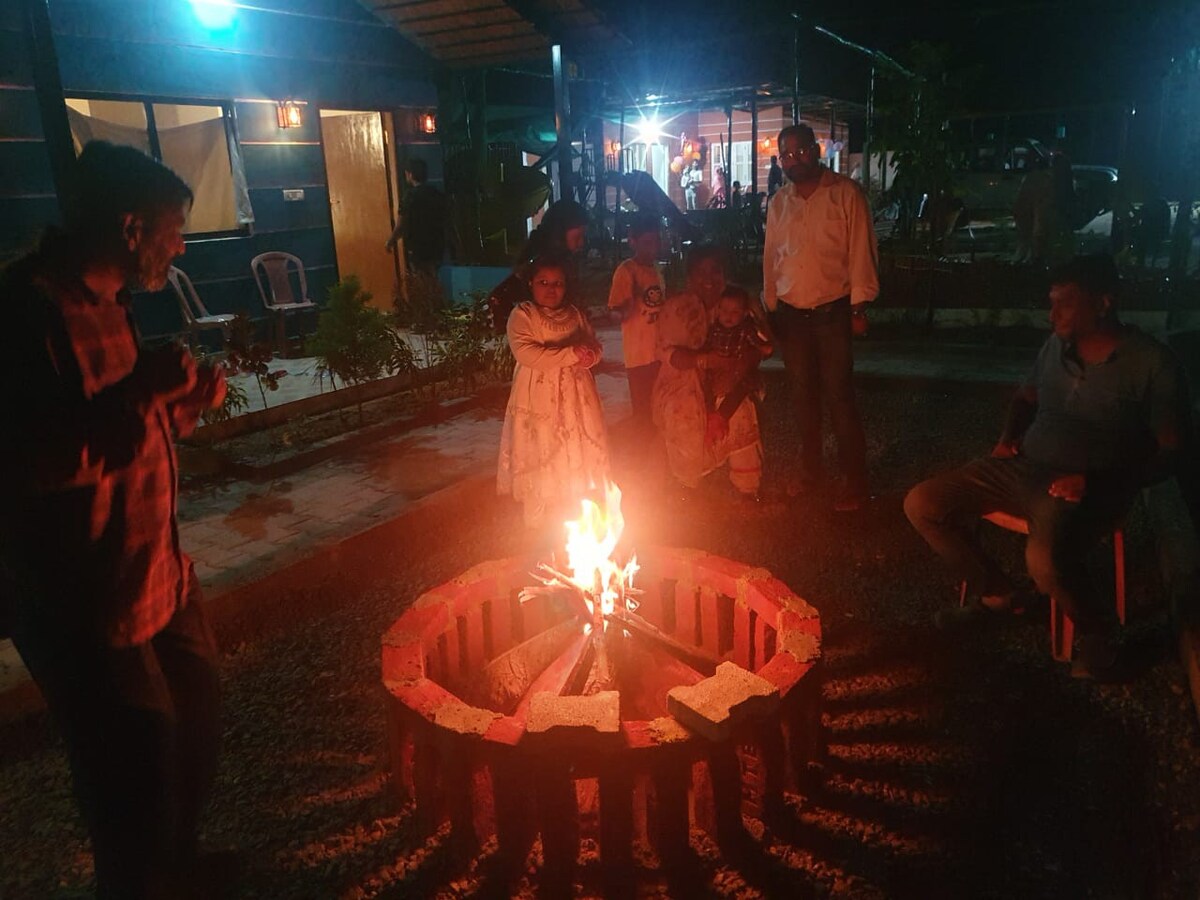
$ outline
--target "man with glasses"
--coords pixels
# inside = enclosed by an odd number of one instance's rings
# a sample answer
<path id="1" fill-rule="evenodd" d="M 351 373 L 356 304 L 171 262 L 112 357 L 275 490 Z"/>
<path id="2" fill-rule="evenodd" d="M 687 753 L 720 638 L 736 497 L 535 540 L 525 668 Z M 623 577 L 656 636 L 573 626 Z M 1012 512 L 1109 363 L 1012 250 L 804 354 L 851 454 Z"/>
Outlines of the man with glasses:
<path id="1" fill-rule="evenodd" d="M 1019 609 L 1012 581 L 981 549 L 973 524 L 986 514 L 1000 511 L 1026 520 L 1030 530 L 1025 555 L 1029 573 L 1040 593 L 1053 596 L 1075 625 L 1077 651 L 1073 657 L 1072 676 L 1105 677 L 1117 659 L 1109 637 L 1115 623 L 1091 589 L 1084 564 L 1087 552 L 1119 521 L 1139 489 L 1175 474 L 1190 433 L 1191 415 L 1185 380 L 1179 362 L 1163 344 L 1118 319 L 1114 305 L 1120 281 L 1110 256 L 1077 257 L 1054 274 L 1049 294 L 1052 332 L 1039 353 L 1031 375 L 1014 397 L 1004 429 L 990 456 L 926 480 L 911 490 L 904 501 L 905 514 L 925 540 L 967 583 L 979 600 L 973 605 L 938 615 L 940 623 Z"/>
<path id="2" fill-rule="evenodd" d="M 763 300 L 772 317 L 791 384 L 800 425 L 802 448 L 801 468 L 793 485 L 796 490 L 811 490 L 822 476 L 821 398 L 825 398 L 838 444 L 841 479 L 834 506 L 837 511 L 858 511 L 868 499 L 865 437 L 856 405 L 852 380 L 851 335 L 866 333 L 866 305 L 878 295 L 877 246 L 868 202 L 860 186 L 820 165 L 820 151 L 811 128 L 802 124 L 783 128 L 778 137 L 779 158 L 790 184 L 776 192 L 769 202 L 763 261 Z"/>

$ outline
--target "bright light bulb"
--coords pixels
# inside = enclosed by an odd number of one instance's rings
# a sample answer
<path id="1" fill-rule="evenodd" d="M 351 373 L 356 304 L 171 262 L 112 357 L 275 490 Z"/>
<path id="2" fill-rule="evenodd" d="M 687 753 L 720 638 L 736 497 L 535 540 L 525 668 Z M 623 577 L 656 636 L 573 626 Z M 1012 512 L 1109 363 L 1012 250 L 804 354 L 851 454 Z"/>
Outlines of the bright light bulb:
<path id="1" fill-rule="evenodd" d="M 642 119 L 636 126 L 639 135 L 639 139 L 646 143 L 656 143 L 661 135 L 660 124 L 655 116 L 647 119 Z"/>
<path id="2" fill-rule="evenodd" d="M 236 14 L 236 6 L 229 0 L 189 0 L 198 21 L 206 28 L 216 30 L 229 28 L 233 24 Z"/>

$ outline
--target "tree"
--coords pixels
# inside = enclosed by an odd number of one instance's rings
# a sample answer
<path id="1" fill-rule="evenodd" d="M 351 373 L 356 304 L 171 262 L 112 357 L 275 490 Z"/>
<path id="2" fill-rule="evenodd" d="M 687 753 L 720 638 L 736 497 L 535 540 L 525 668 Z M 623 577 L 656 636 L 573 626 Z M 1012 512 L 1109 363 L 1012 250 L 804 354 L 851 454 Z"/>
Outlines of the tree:
<path id="1" fill-rule="evenodd" d="M 962 164 L 963 150 L 948 122 L 959 110 L 971 74 L 951 69 L 949 48 L 916 41 L 901 58 L 909 70 L 888 66 L 880 67 L 877 107 L 879 147 L 889 150 L 896 167 L 893 191 L 900 204 L 901 213 L 900 226 L 902 237 L 912 239 L 917 217 L 922 208 L 922 198 L 927 197 L 926 219 L 930 220 L 930 247 L 937 246 L 944 231 L 945 220 L 942 215 L 950 205 L 955 174 Z"/>

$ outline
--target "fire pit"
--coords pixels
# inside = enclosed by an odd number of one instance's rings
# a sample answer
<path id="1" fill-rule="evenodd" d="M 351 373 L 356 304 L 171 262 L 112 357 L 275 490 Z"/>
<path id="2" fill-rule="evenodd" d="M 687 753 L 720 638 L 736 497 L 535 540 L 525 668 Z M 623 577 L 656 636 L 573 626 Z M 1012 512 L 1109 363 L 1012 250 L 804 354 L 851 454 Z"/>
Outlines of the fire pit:
<path id="1" fill-rule="evenodd" d="M 382 672 L 389 699 L 389 736 L 395 788 L 403 800 L 414 799 L 420 825 L 431 832 L 449 818 L 455 849 L 470 854 L 494 834 L 500 864 L 514 869 L 523 863 L 539 831 L 548 882 L 569 879 L 584 835 L 598 840 L 603 869 L 621 872 L 631 865 L 633 842 L 644 840 L 667 866 L 685 859 L 692 825 L 711 833 L 723 847 L 744 838 L 742 815 L 767 819 L 782 807 L 784 790 L 802 781 L 810 763 L 821 751 L 819 695 L 820 623 L 818 612 L 766 571 L 699 551 L 655 547 L 644 549 L 635 592 L 622 585 L 601 604 L 592 602 L 611 582 L 602 578 L 596 591 L 571 591 L 532 559 L 515 558 L 483 563 L 423 595 L 382 637 Z"/>

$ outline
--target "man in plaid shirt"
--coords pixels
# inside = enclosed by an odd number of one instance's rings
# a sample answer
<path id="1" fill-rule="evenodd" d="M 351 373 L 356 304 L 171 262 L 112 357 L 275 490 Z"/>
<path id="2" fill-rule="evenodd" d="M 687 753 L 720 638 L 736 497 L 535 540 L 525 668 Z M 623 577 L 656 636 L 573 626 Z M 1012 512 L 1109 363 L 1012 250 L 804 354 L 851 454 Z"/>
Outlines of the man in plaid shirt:
<path id="1" fill-rule="evenodd" d="M 68 230 L 48 233 L 36 251 L 11 265 L 0 278 L 0 299 L 7 317 L 0 341 L 0 367 L 11 390 L 6 412 L 12 426 L 0 458 L 0 603 L 10 619 L 13 639 L 67 741 L 75 791 L 92 839 L 99 897 L 197 897 L 195 861 L 198 817 L 215 769 L 219 702 L 213 638 L 200 605 L 200 591 L 190 561 L 180 548 L 176 518 L 177 462 L 172 435 L 190 432 L 202 410 L 221 404 L 226 386 L 220 369 L 199 369 L 186 349 L 147 350 L 139 347 L 128 302 L 130 286 L 161 290 L 173 259 L 184 251 L 182 230 L 193 196 L 173 172 L 133 148 L 92 141 L 79 156 Z"/>

